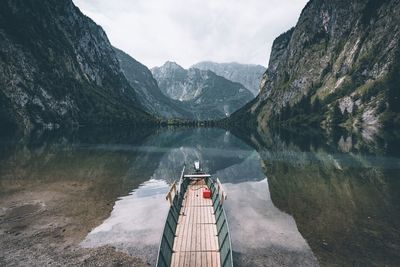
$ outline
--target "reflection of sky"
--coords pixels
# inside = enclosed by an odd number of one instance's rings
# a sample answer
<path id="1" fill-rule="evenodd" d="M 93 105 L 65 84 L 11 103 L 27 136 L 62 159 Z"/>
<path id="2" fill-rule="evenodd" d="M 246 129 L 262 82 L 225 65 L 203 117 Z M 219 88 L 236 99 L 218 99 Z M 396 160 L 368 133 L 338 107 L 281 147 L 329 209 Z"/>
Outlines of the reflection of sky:
<path id="1" fill-rule="evenodd" d="M 281 211 L 274 206 L 270 197 L 268 181 L 261 167 L 261 160 L 258 153 L 255 151 L 240 163 L 218 171 L 215 175 L 224 183 L 224 187 L 228 194 L 228 198 L 224 205 L 226 209 L 234 251 L 253 259 L 258 258 L 258 262 L 265 262 L 264 255 L 268 255 L 269 265 L 277 266 L 286 263 L 296 262 L 303 266 L 310 266 L 317 265 L 317 261 L 308 245 L 297 229 L 297 225 L 291 216 Z M 281 260 L 283 254 L 285 259 Z"/>
<path id="2" fill-rule="evenodd" d="M 276 208 L 271 201 L 267 179 L 256 182 L 245 182 L 237 184 L 224 184 L 228 197 L 225 206 L 232 238 L 233 250 L 253 259 L 259 257 L 264 261 L 264 257 L 268 258 L 269 264 L 276 266 L 286 266 L 293 262 L 297 262 L 299 266 L 314 266 L 318 264 L 310 248 L 307 243 L 298 231 L 296 223 L 292 217 Z"/>
<path id="3" fill-rule="evenodd" d="M 306 242 L 299 233 L 295 222 L 292 217 L 275 208 L 269 196 L 268 184 L 262 169 L 260 155 L 255 151 L 245 146 L 237 139 L 227 134 L 223 131 L 215 131 L 216 136 L 224 137 L 217 139 L 225 143 L 224 148 L 198 145 L 191 143 L 178 145 L 164 136 L 142 146 L 118 145 L 98 145 L 86 147 L 90 149 L 109 150 L 137 151 L 161 154 L 149 181 L 143 184 L 128 196 L 122 197 L 116 202 L 109 218 L 91 232 L 81 244 L 87 247 L 100 246 L 109 244 L 132 255 L 144 258 L 147 262 L 154 263 L 157 256 L 157 250 L 164 225 L 169 206 L 165 199 L 168 186 L 173 180 L 178 179 L 184 162 L 192 164 L 193 160 L 201 160 L 205 169 L 210 171 L 218 177 L 225 186 L 228 194 L 226 204 L 232 235 L 233 246 L 235 251 L 244 253 L 258 257 L 267 253 L 262 251 L 254 252 L 258 249 L 272 251 L 287 252 L 286 258 L 294 257 L 289 252 L 301 253 L 309 265 L 314 264 L 314 257 Z M 165 144 L 170 144 L 166 147 L 159 147 L 155 144 L 161 140 Z M 196 137 L 207 139 L 213 136 L 203 136 L 196 130 Z M 142 161 L 146 161 L 144 157 L 140 157 Z M 275 254 L 271 257 L 279 258 Z M 204 139 L 198 142 L 205 143 Z"/>
<path id="4" fill-rule="evenodd" d="M 121 250 L 140 256 L 149 257 L 153 257 L 157 252 L 158 246 L 164 225 L 167 212 L 169 208 L 165 200 L 165 195 L 168 190 L 168 185 L 163 181 L 151 179 L 143 184 L 129 195 L 121 198 L 116 202 L 109 218 L 105 220 L 102 224 L 91 231 L 82 243 L 83 247 L 96 247 L 106 245 L 112 245 Z M 150 256 L 145 254 L 152 254 Z"/>

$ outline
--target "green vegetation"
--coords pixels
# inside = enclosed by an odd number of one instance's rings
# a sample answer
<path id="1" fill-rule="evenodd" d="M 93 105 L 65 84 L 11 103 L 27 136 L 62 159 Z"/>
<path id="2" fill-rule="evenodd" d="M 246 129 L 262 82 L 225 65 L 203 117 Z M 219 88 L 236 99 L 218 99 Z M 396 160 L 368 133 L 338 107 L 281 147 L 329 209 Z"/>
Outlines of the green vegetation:
<path id="1" fill-rule="evenodd" d="M 378 11 L 380 7 L 390 1 L 388 0 L 368 0 L 361 18 L 361 23 L 365 26 L 367 26 L 372 19 L 376 18 Z"/>
<path id="2" fill-rule="evenodd" d="M 386 85 L 388 89 L 387 95 L 388 109 L 384 114 L 382 119 L 385 127 L 388 128 L 399 127 L 400 123 L 400 51 L 398 50 L 395 57 L 394 62 L 396 62 L 389 73 L 388 78 L 386 81 Z"/>
<path id="3" fill-rule="evenodd" d="M 270 127 L 289 126 L 319 126 L 323 119 L 326 111 L 326 107 L 321 106 L 321 102 L 318 97 L 311 104 L 311 94 L 306 94 L 308 95 L 303 96 L 300 101 L 296 103 L 292 106 L 289 104 L 282 109 L 280 113 L 274 113 L 271 117 L 269 123 Z"/>
<path id="4" fill-rule="evenodd" d="M 10 83 L 11 79 L 18 81 L 11 92 L 1 92 L 0 103 L 2 114 L 0 121 L 8 120 L 5 125 L 14 124 L 22 129 L 26 129 L 32 125 L 68 127 L 86 125 L 122 125 L 157 124 L 157 119 L 142 110 L 135 94 L 123 75 L 119 70 L 119 66 L 115 61 L 113 50 L 101 29 L 88 18 L 81 14 L 71 1 L 61 0 L 56 3 L 49 3 L 48 1 L 36 2 L 32 0 L 25 1 L 9 1 L 3 4 L 0 14 L 0 23 L 3 29 L 2 38 L 3 47 L 0 58 L 0 69 L 13 71 L 11 75 L 5 71 L 0 78 L 0 84 L 4 88 Z M 19 90 L 28 99 L 26 104 L 21 105 L 14 100 L 17 96 Z M 63 19 L 70 20 L 72 23 L 64 23 Z"/>
<path id="5" fill-rule="evenodd" d="M 333 92 L 320 99 L 316 94 L 321 84 L 315 85 L 310 89 L 308 94 L 302 97 L 301 100 L 291 105 L 287 104 L 281 111 L 273 113 L 269 120 L 268 124 L 272 127 L 289 126 L 317 126 L 327 119 L 328 125 L 335 127 L 337 126 L 350 127 L 356 122 L 361 124 L 362 120 L 362 110 L 355 104 L 351 115 L 346 112 L 342 113 L 339 108 L 338 100 L 354 93 L 353 101 L 359 100 L 363 104 L 371 102 L 377 113 L 381 115 L 381 121 L 385 127 L 398 127 L 400 124 L 400 91 L 399 87 L 400 81 L 400 63 L 399 52 L 397 52 L 394 62 L 396 62 L 391 68 L 386 76 L 378 80 L 366 81 L 361 72 L 369 66 L 372 66 L 375 60 L 371 53 L 362 56 L 358 65 L 349 72 L 349 77 L 344 81 L 342 85 Z M 323 77 L 331 70 L 329 67 L 323 71 Z"/>
<path id="6" fill-rule="evenodd" d="M 215 126 L 217 122 L 212 120 L 196 121 L 198 120 L 189 120 L 174 118 L 176 119 L 172 119 L 160 120 L 159 124 L 162 126 L 174 126 L 195 127 L 210 127 Z"/>

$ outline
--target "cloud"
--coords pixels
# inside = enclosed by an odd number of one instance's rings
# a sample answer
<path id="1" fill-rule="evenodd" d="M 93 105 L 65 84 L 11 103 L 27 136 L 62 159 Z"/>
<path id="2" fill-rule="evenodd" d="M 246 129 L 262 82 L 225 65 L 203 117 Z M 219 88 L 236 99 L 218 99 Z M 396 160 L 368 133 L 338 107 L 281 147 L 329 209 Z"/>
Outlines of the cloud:
<path id="1" fill-rule="evenodd" d="M 210 60 L 218 62 L 237 62 L 267 65 L 271 46 L 274 39 L 279 35 L 295 25 L 302 9 L 308 0 L 165 0 L 73 0 L 83 13 L 87 15 L 104 28 L 112 44 L 128 53 L 144 64 L 150 67 L 162 65 L 167 60 L 175 61 L 186 67 L 204 60 Z"/>

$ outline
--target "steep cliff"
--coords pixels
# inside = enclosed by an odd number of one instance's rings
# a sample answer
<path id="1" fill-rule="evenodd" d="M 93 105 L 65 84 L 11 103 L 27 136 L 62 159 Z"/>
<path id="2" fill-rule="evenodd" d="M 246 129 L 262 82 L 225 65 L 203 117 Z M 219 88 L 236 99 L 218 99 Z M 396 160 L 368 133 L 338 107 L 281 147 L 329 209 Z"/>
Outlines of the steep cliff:
<path id="1" fill-rule="evenodd" d="M 195 68 L 185 69 L 173 62 L 166 62 L 163 66 L 152 69 L 153 76 L 157 80 L 160 90 L 166 95 L 173 99 L 181 101 L 182 105 L 188 106 L 193 113 L 194 118 L 199 120 L 212 119 L 220 119 L 228 116 L 254 98 L 251 92 L 242 85 L 238 83 L 233 82 L 215 74 L 213 71 L 201 70 Z"/>
<path id="2" fill-rule="evenodd" d="M 156 81 L 153 77 L 151 71 L 145 66 L 124 52 L 116 48 L 114 48 L 123 73 L 131 86 L 133 88 L 140 103 L 146 111 L 157 116 L 168 118 L 192 118 L 193 116 L 186 106 L 177 100 L 174 100 L 164 95 L 159 88 Z"/>
<path id="3" fill-rule="evenodd" d="M 104 31 L 90 19 L 82 14 L 73 4 L 71 0 L 48 0 L 44 1 L 24 0 L 8 0 L 1 3 L 0 15 L 0 123 L 7 127 L 14 127 L 27 130 L 37 126 L 51 128 L 73 125 L 110 124 L 131 124 L 154 121 L 153 117 L 142 110 L 137 100 L 135 93 L 120 70 L 119 63 Z"/>
<path id="4" fill-rule="evenodd" d="M 242 64 L 233 62 L 231 63 L 217 63 L 209 61 L 204 61 L 196 64 L 191 67 L 196 68 L 204 70 L 209 70 L 229 80 L 240 83 L 253 93 L 254 96 L 257 96 L 260 90 L 260 84 L 263 74 L 266 70 L 264 66 L 259 65 L 249 64 Z"/>
<path id="5" fill-rule="evenodd" d="M 383 126 L 389 126 L 399 123 L 400 97 L 399 79 L 400 75 L 400 51 L 399 47 L 400 29 L 400 0 L 367 1 L 361 0 L 352 1 L 332 0 L 312 0 L 305 7 L 296 26 L 276 39 L 273 46 L 268 69 L 264 74 L 261 84 L 261 91 L 256 100 L 232 116 L 232 121 L 252 118 L 262 129 L 268 125 L 285 124 L 313 124 L 328 128 L 339 125 L 350 128 L 363 128 L 373 132 L 378 130 Z"/>

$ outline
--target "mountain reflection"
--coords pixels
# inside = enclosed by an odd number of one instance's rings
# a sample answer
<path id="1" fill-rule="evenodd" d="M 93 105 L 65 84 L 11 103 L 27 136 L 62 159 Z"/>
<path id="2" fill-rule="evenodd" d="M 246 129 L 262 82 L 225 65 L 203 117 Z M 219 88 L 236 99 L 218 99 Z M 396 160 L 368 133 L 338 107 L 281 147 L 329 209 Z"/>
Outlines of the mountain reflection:
<path id="1" fill-rule="evenodd" d="M 391 139 L 369 140 L 366 144 L 361 137 L 336 133 L 333 138 L 315 138 L 315 134 L 309 136 L 300 129 L 297 135 L 284 133 L 266 133 L 247 139 L 250 144 L 257 149 L 262 160 L 263 170 L 268 179 L 271 198 L 276 207 L 293 216 L 302 235 L 307 241 L 322 266 L 399 266 L 400 262 L 400 219 L 400 159 L 394 148 L 397 141 Z"/>
<path id="2" fill-rule="evenodd" d="M 362 136 L 337 133 L 327 136 L 302 131 L 270 133 L 232 133 L 222 129 L 196 128 L 163 128 L 158 129 L 129 129 L 117 131 L 104 129 L 84 130 L 69 133 L 45 132 L 17 139 L 11 136 L 0 143 L 0 196 L 2 200 L 21 199 L 20 204 L 12 202 L 9 206 L 1 206 L 5 210 L 33 203 L 42 203 L 42 207 L 52 207 L 59 218 L 65 218 L 67 233 L 74 233 L 73 238 L 84 247 L 95 247 L 109 245 L 154 265 L 168 204 L 165 200 L 165 193 L 172 182 L 178 178 L 184 163 L 190 164 L 199 158 L 207 171 L 220 178 L 228 194 L 225 204 L 230 226 L 235 266 L 362 266 L 366 265 L 385 266 L 400 266 L 400 159 L 395 140 L 385 139 L 363 142 Z M 47 211 L 34 216 L 46 216 L 53 211 Z M 29 199 L 23 199 L 25 192 L 30 192 Z M 62 201 L 58 205 L 57 199 L 62 197 Z"/>
<path id="3" fill-rule="evenodd" d="M 200 159 L 205 169 L 218 177 L 225 184 L 229 197 L 227 204 L 232 234 L 234 242 L 233 247 L 238 266 L 262 266 L 265 259 L 265 250 L 271 250 L 269 262 L 277 264 L 279 258 L 285 257 L 288 263 L 295 262 L 304 265 L 316 265 L 316 260 L 306 242 L 298 231 L 293 218 L 274 207 L 269 196 L 267 179 L 261 166 L 261 159 L 256 151 L 228 132 L 218 129 L 173 129 L 158 132 L 148 138 L 140 146 L 110 146 L 111 150 L 131 151 L 139 151 L 144 153 L 139 160 L 142 164 L 151 158 L 150 154 L 157 154 L 158 158 L 148 182 L 143 183 L 126 197 L 122 197 L 116 202 L 109 218 L 91 232 L 81 245 L 90 246 L 112 245 L 135 256 L 141 257 L 151 264 L 155 263 L 157 250 L 168 205 L 163 194 L 151 189 L 154 185 L 170 184 L 178 178 L 184 163 L 190 164 L 195 160 Z M 150 191 L 155 193 L 141 197 L 142 193 Z M 104 150 L 107 146 L 90 148 Z M 146 236 L 145 245 L 142 236 Z M 257 224 L 261 227 L 251 227 Z M 258 236 L 261 231 L 264 235 Z M 249 262 L 249 258 L 255 259 Z"/>

